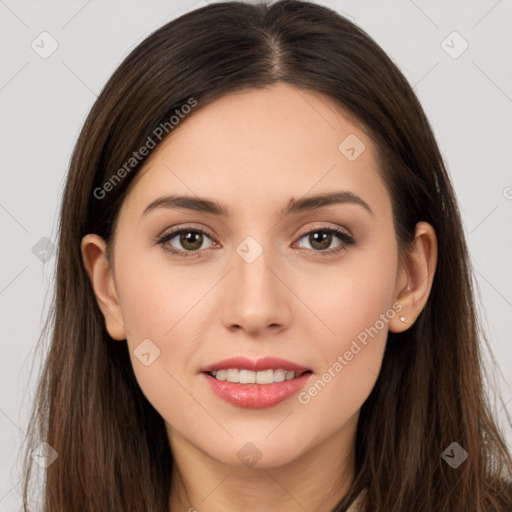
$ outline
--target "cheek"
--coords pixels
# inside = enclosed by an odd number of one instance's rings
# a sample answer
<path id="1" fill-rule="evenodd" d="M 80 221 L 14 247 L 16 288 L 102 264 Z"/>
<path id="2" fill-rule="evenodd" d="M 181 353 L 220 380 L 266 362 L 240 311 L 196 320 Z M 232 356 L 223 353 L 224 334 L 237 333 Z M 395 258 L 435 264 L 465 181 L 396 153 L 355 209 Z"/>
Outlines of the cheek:
<path id="1" fill-rule="evenodd" d="M 394 315 L 394 310 L 389 311 L 393 302 L 397 264 L 397 252 L 394 245 L 382 244 L 382 249 L 376 244 L 376 250 L 361 250 L 353 253 L 338 266 L 324 269 L 307 277 L 303 283 L 302 295 L 307 297 L 308 304 L 329 330 L 323 330 L 327 342 L 319 346 L 325 346 L 330 358 L 334 350 L 348 350 L 353 339 L 377 323 L 378 334 L 374 337 L 376 341 L 386 339 L 389 318 L 384 319 L 385 325 L 380 320 L 382 314 Z"/>
<path id="2" fill-rule="evenodd" d="M 188 386 L 187 364 L 197 351 L 202 337 L 199 332 L 201 325 L 197 323 L 198 318 L 197 311 L 203 306 L 200 300 L 208 291 L 209 284 L 207 280 L 197 279 L 190 271 L 185 282 L 180 268 L 169 265 L 156 264 L 149 259 L 132 254 L 130 260 L 119 260 L 116 270 L 118 277 L 118 292 L 127 338 L 129 353 L 136 378 L 143 392 L 156 409 L 160 411 L 181 405 L 176 402 L 181 385 Z"/>
<path id="3" fill-rule="evenodd" d="M 168 344 L 185 323 L 195 307 L 206 293 L 211 285 L 204 273 L 191 271 L 190 268 L 182 268 L 165 259 L 165 255 L 161 254 L 159 249 L 140 250 L 140 253 L 132 252 L 129 258 L 119 260 L 117 266 L 119 298 L 123 315 L 123 319 L 128 335 L 128 339 L 133 343 L 146 338 L 154 339 L 155 343 Z"/>
<path id="4" fill-rule="evenodd" d="M 389 322 L 397 313 L 393 306 L 393 298 L 396 268 L 396 253 L 392 245 L 386 250 L 380 252 L 378 256 L 363 254 L 357 259 L 357 263 L 338 268 L 335 274 L 327 276 L 322 282 L 329 287 L 330 293 L 321 293 L 318 279 L 314 294 L 309 296 L 329 328 L 328 336 L 317 336 L 315 349 L 321 360 L 318 371 L 309 384 L 297 398 L 299 403 L 308 411 L 305 420 L 314 424 L 314 418 L 322 417 L 326 429 L 334 429 L 355 414 L 369 395 L 378 377 L 387 340 Z"/>

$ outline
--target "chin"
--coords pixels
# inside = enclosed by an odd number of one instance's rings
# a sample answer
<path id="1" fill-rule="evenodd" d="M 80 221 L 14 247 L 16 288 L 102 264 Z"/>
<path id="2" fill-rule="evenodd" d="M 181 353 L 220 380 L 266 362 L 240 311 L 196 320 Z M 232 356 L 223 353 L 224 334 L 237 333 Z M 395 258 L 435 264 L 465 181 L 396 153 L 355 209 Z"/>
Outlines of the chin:
<path id="1" fill-rule="evenodd" d="M 279 435 L 275 432 L 275 437 L 272 439 L 273 434 L 266 438 L 267 434 L 255 436 L 246 435 L 240 440 L 230 440 L 223 445 L 222 443 L 216 444 L 216 449 L 211 450 L 211 447 L 206 447 L 206 452 L 213 458 L 225 464 L 242 468 L 267 469 L 281 467 L 291 464 L 305 451 L 304 442 L 304 434 L 299 435 L 297 439 L 291 437 L 283 430 L 284 435 Z M 299 432 L 299 428 L 294 431 Z"/>

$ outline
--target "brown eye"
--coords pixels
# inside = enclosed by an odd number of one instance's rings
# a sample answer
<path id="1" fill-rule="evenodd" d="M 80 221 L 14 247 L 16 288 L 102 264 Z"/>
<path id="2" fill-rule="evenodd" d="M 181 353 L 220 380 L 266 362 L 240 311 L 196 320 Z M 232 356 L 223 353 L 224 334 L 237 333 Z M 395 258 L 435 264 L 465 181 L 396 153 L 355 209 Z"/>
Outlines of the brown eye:
<path id="1" fill-rule="evenodd" d="M 215 244 L 207 233 L 200 229 L 184 227 L 171 232 L 164 235 L 156 242 L 162 246 L 164 250 L 174 255 L 185 257 L 192 257 L 201 255 L 205 238 L 213 242 L 205 248 L 208 248 Z M 298 240 L 307 239 L 310 246 L 308 251 L 323 254 L 326 256 L 334 255 L 341 251 L 347 250 L 347 247 L 356 243 L 355 239 L 346 232 L 340 229 L 329 227 L 313 229 L 301 236 Z M 334 239 L 338 239 L 338 244 L 328 251 Z M 178 247 L 175 242 L 170 243 L 177 238 Z"/>
<path id="2" fill-rule="evenodd" d="M 173 254 L 180 255 L 185 257 L 190 256 L 194 256 L 199 253 L 201 249 L 204 249 L 203 244 L 206 238 L 211 240 L 211 237 L 201 230 L 193 228 L 182 228 L 166 234 L 159 239 L 157 243 L 161 245 L 167 251 Z M 176 239 L 177 242 L 170 243 Z"/>
<path id="3" fill-rule="evenodd" d="M 347 233 L 339 229 L 327 227 L 325 228 L 318 228 L 307 233 L 300 237 L 300 240 L 306 239 L 310 247 L 313 252 L 324 252 L 328 254 L 333 254 L 338 252 L 347 248 L 347 246 L 355 244 L 355 241 L 353 237 Z M 338 239 L 338 244 L 329 250 L 328 250 L 335 239 Z"/>
<path id="4" fill-rule="evenodd" d="M 179 236 L 179 240 L 183 248 L 190 250 L 197 250 L 201 248 L 203 241 L 203 237 L 201 232 L 188 230 L 186 231 L 182 231 Z"/>
<path id="5" fill-rule="evenodd" d="M 310 233 L 308 239 L 309 242 L 312 247 L 319 250 L 323 250 L 328 249 L 331 244 L 332 240 L 332 234 L 324 231 L 316 231 Z"/>

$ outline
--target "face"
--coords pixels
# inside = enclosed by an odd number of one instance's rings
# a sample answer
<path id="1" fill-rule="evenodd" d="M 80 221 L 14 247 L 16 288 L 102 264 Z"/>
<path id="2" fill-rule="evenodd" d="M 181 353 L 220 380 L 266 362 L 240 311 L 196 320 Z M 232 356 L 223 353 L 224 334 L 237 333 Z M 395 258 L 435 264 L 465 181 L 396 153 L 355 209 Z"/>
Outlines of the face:
<path id="1" fill-rule="evenodd" d="M 245 449 L 263 468 L 287 464 L 352 427 L 379 374 L 388 331 L 399 318 L 398 293 L 406 284 L 398 256 L 390 196 L 378 171 L 376 149 L 370 138 L 323 97 L 283 84 L 224 96 L 190 116 L 154 151 L 122 205 L 114 240 L 112 288 L 116 303 L 105 316 L 112 336 L 127 341 L 134 372 L 144 394 L 166 422 L 171 441 L 178 439 L 223 463 L 241 467 Z M 260 369 L 262 373 L 242 372 L 242 379 L 259 379 L 254 385 L 224 382 L 203 371 L 222 368 Z M 206 208 L 192 209 L 203 198 L 219 204 L 224 214 Z M 157 200 L 170 195 L 192 197 L 179 205 Z M 336 201 L 305 201 L 310 197 L 338 193 Z M 231 371 L 217 376 L 237 381 L 241 374 Z M 264 361 L 260 367 L 250 365 L 268 356 L 285 361 Z M 217 363 L 239 356 L 246 361 Z M 281 382 L 260 385 L 269 377 Z"/>

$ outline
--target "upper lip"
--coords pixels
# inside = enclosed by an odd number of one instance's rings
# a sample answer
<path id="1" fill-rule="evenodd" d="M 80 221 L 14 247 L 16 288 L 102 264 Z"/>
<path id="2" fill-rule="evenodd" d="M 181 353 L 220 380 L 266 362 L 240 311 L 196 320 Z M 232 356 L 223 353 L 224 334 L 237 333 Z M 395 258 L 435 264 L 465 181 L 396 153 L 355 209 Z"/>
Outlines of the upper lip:
<path id="1" fill-rule="evenodd" d="M 208 365 L 201 368 L 201 372 L 208 372 L 220 370 L 235 369 L 244 369 L 254 371 L 262 371 L 272 369 L 283 369 L 289 371 L 293 371 L 297 373 L 302 373 L 310 370 L 308 368 L 284 359 L 270 356 L 263 357 L 259 359 L 251 359 L 245 356 L 237 356 Z"/>

